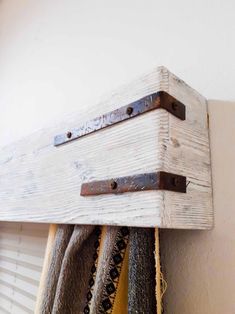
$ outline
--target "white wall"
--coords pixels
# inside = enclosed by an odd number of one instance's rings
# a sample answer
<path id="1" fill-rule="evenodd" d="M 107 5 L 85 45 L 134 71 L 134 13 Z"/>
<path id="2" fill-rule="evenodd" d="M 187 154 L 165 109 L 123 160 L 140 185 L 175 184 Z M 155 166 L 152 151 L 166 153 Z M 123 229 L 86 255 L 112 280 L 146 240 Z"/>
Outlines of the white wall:
<path id="1" fill-rule="evenodd" d="M 209 104 L 211 149 L 213 182 L 213 196 L 215 215 L 215 228 L 210 231 L 161 230 L 161 249 L 162 261 L 165 277 L 168 284 L 168 288 L 164 299 L 165 303 L 165 312 L 168 314 L 231 314 L 235 313 L 234 291 L 235 269 L 235 212 L 234 208 L 235 200 L 235 169 L 234 165 L 235 157 L 235 102 L 228 102 L 211 100 Z"/>
<path id="2" fill-rule="evenodd" d="M 181 0 L 175 1 L 139 0 L 99 0 L 0 0 L 0 104 L 1 108 L 0 123 L 0 144 L 5 144 L 50 123 L 57 117 L 91 103 L 96 103 L 99 96 L 157 65 L 164 65 L 174 72 L 208 98 L 235 99 L 235 65 L 234 60 L 235 48 L 234 39 L 235 27 L 234 14 L 235 4 L 233 0 Z"/>
<path id="3" fill-rule="evenodd" d="M 234 11 L 235 4 L 234 0 L 191 0 L 165 1 L 103 0 L 0 0 L 0 145 L 4 145 L 52 122 L 73 111 L 85 109 L 87 104 L 95 104 L 101 95 L 133 78 L 157 65 L 164 65 L 208 98 L 235 100 L 235 65 L 234 61 L 235 49 L 234 39 L 235 27 Z M 235 312 L 234 305 L 233 281 L 235 276 L 234 261 L 234 231 L 235 227 L 234 214 L 234 177 L 235 143 L 230 143 L 235 113 L 234 103 L 211 102 L 210 113 L 213 118 L 211 130 L 213 150 L 213 171 L 214 197 L 216 213 L 216 228 L 210 232 L 174 231 L 165 231 L 162 252 L 166 260 L 165 264 L 167 272 L 168 290 L 166 297 L 166 314 L 229 314 Z"/>

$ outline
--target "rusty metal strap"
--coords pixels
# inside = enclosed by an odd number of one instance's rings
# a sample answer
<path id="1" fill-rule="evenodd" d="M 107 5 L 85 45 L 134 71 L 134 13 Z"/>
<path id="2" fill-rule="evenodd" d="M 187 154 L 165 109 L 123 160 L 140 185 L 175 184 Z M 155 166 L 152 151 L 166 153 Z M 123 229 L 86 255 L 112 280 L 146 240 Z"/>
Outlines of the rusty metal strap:
<path id="1" fill-rule="evenodd" d="M 54 141 L 54 145 L 58 146 L 74 140 L 99 130 L 138 116 L 152 110 L 161 108 L 166 110 L 181 120 L 185 120 L 185 105 L 164 91 L 161 91 L 145 97 L 130 104 L 119 108 L 113 111 L 107 113 L 101 116 L 95 118 L 85 123 L 79 127 L 73 130 L 69 130 L 65 133 L 55 136 Z"/>
<path id="2" fill-rule="evenodd" d="M 82 184 L 81 189 L 81 195 L 86 196 L 106 194 L 115 194 L 129 192 L 133 192 L 151 190 L 165 190 L 186 193 L 186 178 L 187 177 L 161 171 L 160 171 L 153 173 L 147 173 L 105 180 L 87 182 Z"/>

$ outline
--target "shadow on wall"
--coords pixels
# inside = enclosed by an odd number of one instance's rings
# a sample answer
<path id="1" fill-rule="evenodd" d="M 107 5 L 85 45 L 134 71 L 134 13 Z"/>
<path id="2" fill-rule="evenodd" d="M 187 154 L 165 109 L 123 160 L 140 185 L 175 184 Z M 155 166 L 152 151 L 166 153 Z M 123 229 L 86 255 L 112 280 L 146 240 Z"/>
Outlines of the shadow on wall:
<path id="1" fill-rule="evenodd" d="M 206 231 L 178 230 L 161 230 L 160 235 L 162 270 L 168 285 L 164 298 L 164 313 L 171 314 L 220 314 L 235 313 L 234 294 L 235 264 L 235 214 L 234 210 L 235 198 L 235 168 L 234 164 L 235 156 L 235 102 L 231 102 L 212 100 L 208 102 L 210 121 L 210 133 L 212 164 L 213 192 L 213 196 L 215 215 L 215 226 L 213 230 Z"/>

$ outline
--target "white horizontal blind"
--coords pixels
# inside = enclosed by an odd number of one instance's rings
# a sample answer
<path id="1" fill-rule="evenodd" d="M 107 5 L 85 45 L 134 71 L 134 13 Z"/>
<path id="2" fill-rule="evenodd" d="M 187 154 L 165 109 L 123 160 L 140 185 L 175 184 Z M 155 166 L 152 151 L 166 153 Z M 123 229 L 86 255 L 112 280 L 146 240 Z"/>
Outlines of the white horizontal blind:
<path id="1" fill-rule="evenodd" d="M 38 287 L 41 273 L 48 234 L 48 225 L 44 224 L 20 223 L 11 223 L 1 222 L 0 225 L 0 314 L 9 314 L 33 313 L 35 305 Z"/>

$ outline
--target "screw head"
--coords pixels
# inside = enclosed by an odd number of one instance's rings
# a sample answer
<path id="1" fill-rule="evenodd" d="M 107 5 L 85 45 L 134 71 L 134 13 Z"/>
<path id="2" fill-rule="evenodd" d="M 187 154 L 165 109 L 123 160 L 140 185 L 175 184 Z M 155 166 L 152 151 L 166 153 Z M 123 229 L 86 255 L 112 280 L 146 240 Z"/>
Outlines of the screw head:
<path id="1" fill-rule="evenodd" d="M 126 109 L 126 113 L 129 115 L 131 115 L 133 112 L 133 107 L 129 107 Z"/>
<path id="2" fill-rule="evenodd" d="M 67 134 L 66 134 L 68 139 L 70 139 L 72 136 L 72 132 L 70 131 L 68 131 Z"/>
<path id="3" fill-rule="evenodd" d="M 116 189 L 118 185 L 116 181 L 112 180 L 110 185 L 112 190 L 115 190 Z"/>

